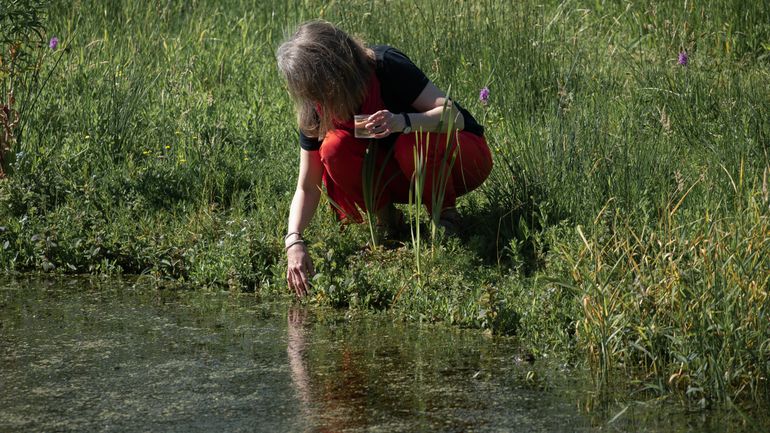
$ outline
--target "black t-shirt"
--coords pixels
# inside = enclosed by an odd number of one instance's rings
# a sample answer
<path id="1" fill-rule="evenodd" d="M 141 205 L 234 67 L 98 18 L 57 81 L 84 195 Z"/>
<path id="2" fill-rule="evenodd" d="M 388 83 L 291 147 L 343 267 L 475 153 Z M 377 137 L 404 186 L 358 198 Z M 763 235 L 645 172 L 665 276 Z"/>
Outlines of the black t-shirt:
<path id="1" fill-rule="evenodd" d="M 417 98 L 429 82 L 427 76 L 405 55 L 395 48 L 385 45 L 371 46 L 375 54 L 376 61 L 375 72 L 380 83 L 380 91 L 382 100 L 386 108 L 393 113 L 410 112 L 416 112 L 415 108 L 411 105 Z M 464 118 L 464 130 L 479 136 L 483 135 L 483 128 L 470 113 L 453 100 L 454 104 L 462 114 Z M 319 150 L 321 143 L 316 137 L 309 137 L 300 131 L 300 148 L 310 151 Z M 396 133 L 382 139 L 385 144 L 392 144 L 399 134 Z"/>

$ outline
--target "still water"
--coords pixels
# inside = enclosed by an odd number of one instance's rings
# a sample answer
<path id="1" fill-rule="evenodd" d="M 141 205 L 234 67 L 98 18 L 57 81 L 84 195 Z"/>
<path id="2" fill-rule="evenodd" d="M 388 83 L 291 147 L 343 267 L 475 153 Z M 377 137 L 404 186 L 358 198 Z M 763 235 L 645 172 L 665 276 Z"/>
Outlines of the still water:
<path id="1" fill-rule="evenodd" d="M 292 305 L 260 302 L 253 295 L 152 289 L 133 281 L 0 279 L 0 431 L 146 431 L 381 432 L 414 431 L 469 432 L 706 431 L 762 431 L 753 420 L 713 413 L 688 413 L 675 404 L 669 406 L 596 397 L 585 373 L 568 369 L 546 359 L 529 359 L 511 339 L 487 337 L 478 332 L 399 322 L 387 317 L 359 316 Z"/>

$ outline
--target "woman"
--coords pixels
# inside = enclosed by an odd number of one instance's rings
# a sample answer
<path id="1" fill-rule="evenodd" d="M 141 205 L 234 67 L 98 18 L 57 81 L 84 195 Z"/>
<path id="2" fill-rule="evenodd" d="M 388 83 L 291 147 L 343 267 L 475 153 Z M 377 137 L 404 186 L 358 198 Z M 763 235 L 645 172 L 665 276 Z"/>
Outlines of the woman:
<path id="1" fill-rule="evenodd" d="M 425 177 L 423 201 L 431 212 L 433 187 L 444 192 L 438 224 L 455 228 L 459 223 L 459 215 L 455 208 L 456 197 L 476 188 L 487 178 L 492 166 L 491 156 L 483 134 L 483 127 L 463 108 L 449 100 L 403 53 L 389 46 L 367 46 L 326 21 L 310 21 L 301 25 L 295 34 L 280 46 L 277 53 L 278 66 L 287 82 L 289 91 L 295 102 L 300 132 L 300 165 L 296 191 L 291 204 L 285 245 L 288 259 L 287 281 L 298 297 L 307 295 L 309 288 L 308 278 L 314 271 L 301 232 L 310 222 L 318 206 L 322 182 L 339 218 L 362 222 L 359 209 L 366 209 L 362 170 L 369 140 L 356 138 L 353 131 L 353 117 L 357 114 L 370 114 L 365 126 L 376 142 L 376 176 L 374 212 L 382 224 L 391 227 L 401 222 L 401 216 L 392 203 L 408 203 L 410 182 L 415 169 L 414 147 L 425 157 Z M 454 124 L 449 146 L 446 133 L 448 124 Z"/>

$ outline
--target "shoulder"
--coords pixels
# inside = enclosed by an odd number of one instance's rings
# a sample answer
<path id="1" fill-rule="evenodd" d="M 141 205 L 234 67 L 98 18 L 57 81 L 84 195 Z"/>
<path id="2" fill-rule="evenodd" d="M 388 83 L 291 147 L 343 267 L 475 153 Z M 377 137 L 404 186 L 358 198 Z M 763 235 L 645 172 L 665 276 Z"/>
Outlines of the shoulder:
<path id="1" fill-rule="evenodd" d="M 416 81 L 423 85 L 426 84 L 427 78 L 421 69 L 413 63 L 413 61 L 405 54 L 399 50 L 389 45 L 377 45 L 370 47 L 375 52 L 376 65 L 375 69 L 380 80 L 390 81 L 388 80 L 399 81 L 403 80 L 412 81 Z"/>
<path id="2" fill-rule="evenodd" d="M 371 47 L 375 54 L 376 62 L 375 70 L 381 86 L 381 91 L 386 107 L 392 111 L 408 111 L 411 105 L 430 81 L 423 71 L 417 66 L 403 52 L 389 45 L 376 45 Z"/>
<path id="3" fill-rule="evenodd" d="M 386 67 L 395 64 L 413 64 L 413 62 L 402 52 L 396 48 L 389 45 L 375 45 L 370 47 L 374 51 L 377 64 L 380 67 Z"/>

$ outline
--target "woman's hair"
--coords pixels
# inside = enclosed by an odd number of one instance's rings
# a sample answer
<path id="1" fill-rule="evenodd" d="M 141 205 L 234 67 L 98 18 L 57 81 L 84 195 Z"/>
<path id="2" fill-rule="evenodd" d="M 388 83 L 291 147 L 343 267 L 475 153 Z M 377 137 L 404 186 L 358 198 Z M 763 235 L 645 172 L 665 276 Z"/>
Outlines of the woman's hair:
<path id="1" fill-rule="evenodd" d="M 362 41 L 347 34 L 330 23 L 322 20 L 314 20 L 302 23 L 294 34 L 281 44 L 277 51 L 278 66 L 287 82 L 289 92 L 295 101 L 299 128 L 306 136 L 323 138 L 327 131 L 334 129 L 333 120 L 345 121 L 352 118 L 362 103 L 365 96 L 368 80 L 373 70 L 374 60 L 373 53 L 365 47 Z"/>

